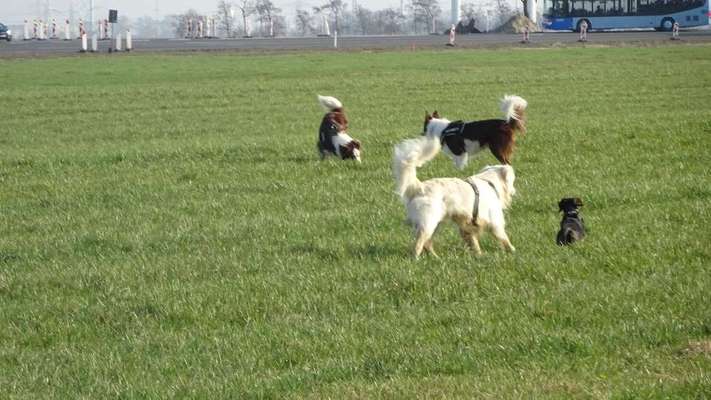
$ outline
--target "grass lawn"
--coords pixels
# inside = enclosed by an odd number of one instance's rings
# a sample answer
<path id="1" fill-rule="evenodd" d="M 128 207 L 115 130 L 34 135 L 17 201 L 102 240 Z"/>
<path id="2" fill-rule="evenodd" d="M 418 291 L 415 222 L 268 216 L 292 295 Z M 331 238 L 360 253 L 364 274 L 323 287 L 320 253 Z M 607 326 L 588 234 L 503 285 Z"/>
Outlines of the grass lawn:
<path id="1" fill-rule="evenodd" d="M 711 387 L 711 46 L 677 46 L 644 48 L 581 48 L 352 53 L 124 55 L 0 61 L 0 287 L 0 398 L 334 398 L 709 398 Z M 452 224 L 442 225 L 434 240 L 440 258 L 411 259 L 412 236 L 394 189 L 390 165 L 393 144 L 420 133 L 425 108 L 455 120 L 499 117 L 498 99 L 508 92 L 528 99 L 529 133 L 520 139 L 514 158 L 517 195 L 507 217 L 507 230 L 518 253 L 505 254 L 490 236 L 483 236 L 483 257 L 470 256 Z M 353 135 L 364 143 L 363 163 L 317 160 L 316 133 L 322 115 L 315 94 L 334 95 L 345 103 Z M 589 237 L 571 248 L 556 247 L 559 198 L 581 196 Z M 458 171 L 443 154 L 419 170 L 420 178 L 469 175 L 496 160 L 487 152 L 470 161 L 468 171 Z"/>

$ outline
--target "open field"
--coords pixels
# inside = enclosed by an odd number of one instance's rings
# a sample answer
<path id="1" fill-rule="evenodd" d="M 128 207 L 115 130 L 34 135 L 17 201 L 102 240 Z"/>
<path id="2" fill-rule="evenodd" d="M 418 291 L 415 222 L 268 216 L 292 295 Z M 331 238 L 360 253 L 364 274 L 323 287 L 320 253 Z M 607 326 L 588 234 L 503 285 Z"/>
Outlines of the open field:
<path id="1" fill-rule="evenodd" d="M 1 60 L 0 176 L 0 398 L 468 398 L 711 398 L 711 106 L 711 48 L 705 45 L 646 48 L 610 48 L 255 55 L 135 55 L 119 57 Z M 469 256 L 453 225 L 444 225 L 434 239 L 440 258 L 411 259 L 412 239 L 403 208 L 394 194 L 389 162 L 394 144 L 421 131 L 423 110 L 435 108 L 452 120 L 498 117 L 497 99 L 508 92 L 528 99 L 529 133 L 520 140 L 514 159 L 518 195 L 506 217 L 516 255 L 504 254 L 489 236 L 484 237 L 482 258 Z M 321 115 L 316 93 L 338 96 L 346 105 L 353 135 L 364 143 L 364 163 L 317 161 L 315 142 Z M 589 238 L 571 249 L 553 244 L 559 221 L 556 202 L 568 195 L 582 196 Z M 419 171 L 420 177 L 463 176 L 443 154 Z M 469 162 L 469 173 L 495 161 L 488 152 Z"/>

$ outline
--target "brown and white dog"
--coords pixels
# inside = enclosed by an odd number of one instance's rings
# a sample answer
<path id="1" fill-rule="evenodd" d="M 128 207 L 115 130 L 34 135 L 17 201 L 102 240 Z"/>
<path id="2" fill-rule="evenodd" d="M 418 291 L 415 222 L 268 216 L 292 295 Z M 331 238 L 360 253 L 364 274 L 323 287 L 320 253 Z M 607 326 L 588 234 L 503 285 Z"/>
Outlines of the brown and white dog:
<path id="1" fill-rule="evenodd" d="M 443 151 L 452 158 L 457 168 L 462 169 L 467 165 L 469 155 L 474 155 L 487 146 L 501 164 L 510 164 L 515 144 L 515 134 L 524 134 L 526 130 L 525 121 L 526 100 L 518 96 L 506 96 L 501 100 L 500 106 L 504 115 L 502 119 L 492 119 L 467 122 L 461 121 L 452 122 L 439 116 L 437 110 L 431 115 L 426 112 L 423 134 L 429 137 L 438 138 L 443 146 Z"/>
<path id="2" fill-rule="evenodd" d="M 465 179 L 453 178 L 438 178 L 421 181 L 416 177 L 416 168 L 435 157 L 441 147 L 438 138 L 422 137 L 417 139 L 406 140 L 395 146 L 393 162 L 393 170 L 397 192 L 406 208 L 409 221 L 414 225 L 416 240 L 414 248 L 414 255 L 417 259 L 424 249 L 435 256 L 432 237 L 438 225 L 445 219 L 450 219 L 458 225 L 462 239 L 467 243 L 474 253 L 481 254 L 478 238 L 487 227 L 507 251 L 515 251 L 505 231 L 504 211 L 511 203 L 515 190 L 513 185 L 515 177 L 513 168 L 509 165 L 499 165 L 486 167 L 476 174 Z"/>
<path id="3" fill-rule="evenodd" d="M 353 159 L 359 162 L 361 161 L 361 143 L 349 136 L 347 132 L 348 126 L 348 122 L 342 105 L 340 101 L 334 97 L 318 95 L 319 102 L 326 112 L 323 118 L 320 126 L 317 147 L 322 160 L 329 155 L 334 155 L 342 159 Z"/>

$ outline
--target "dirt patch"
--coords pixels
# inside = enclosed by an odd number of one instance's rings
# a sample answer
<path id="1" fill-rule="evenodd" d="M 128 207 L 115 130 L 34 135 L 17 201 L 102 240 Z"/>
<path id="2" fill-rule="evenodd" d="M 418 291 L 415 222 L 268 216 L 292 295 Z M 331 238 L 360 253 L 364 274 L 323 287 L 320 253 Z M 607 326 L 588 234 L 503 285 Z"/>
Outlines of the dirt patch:
<path id="1" fill-rule="evenodd" d="M 705 340 L 703 341 L 695 341 L 689 342 L 687 346 L 680 351 L 681 355 L 692 356 L 703 355 L 707 356 L 711 356 L 711 340 Z"/>
<path id="2" fill-rule="evenodd" d="M 506 22 L 495 30 L 495 32 L 506 33 L 523 33 L 527 28 L 529 32 L 538 32 L 541 30 L 539 26 L 531 21 L 530 19 L 524 16 L 519 15 L 513 17 Z"/>

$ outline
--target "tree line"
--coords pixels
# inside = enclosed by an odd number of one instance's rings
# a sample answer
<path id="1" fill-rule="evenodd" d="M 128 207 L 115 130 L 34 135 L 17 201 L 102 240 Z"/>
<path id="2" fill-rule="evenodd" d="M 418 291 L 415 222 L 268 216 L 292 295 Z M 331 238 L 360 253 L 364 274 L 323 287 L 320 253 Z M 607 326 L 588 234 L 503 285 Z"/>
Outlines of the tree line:
<path id="1" fill-rule="evenodd" d="M 216 18 L 219 36 L 226 37 L 259 36 L 263 37 L 286 36 L 313 36 L 323 32 L 323 21 L 327 21 L 331 32 L 337 31 L 342 35 L 386 35 L 442 33 L 449 28 L 449 12 L 445 16 L 438 0 L 408 0 L 402 8 L 389 8 L 374 10 L 358 5 L 354 9 L 342 0 L 327 0 L 319 6 L 296 9 L 294 14 L 288 18 L 284 15 L 284 10 L 278 7 L 270 0 L 218 0 L 215 11 L 209 15 Z M 477 1 L 463 1 L 461 5 L 461 20 L 473 21 L 481 31 L 492 30 L 505 22 L 514 15 L 525 13 L 525 0 L 481 0 Z M 161 20 L 156 20 L 150 17 L 142 17 L 130 23 L 125 17 L 122 25 L 131 25 L 137 36 L 144 37 L 181 37 L 185 35 L 187 19 L 197 20 L 204 16 L 191 9 L 183 13 L 166 17 Z"/>

